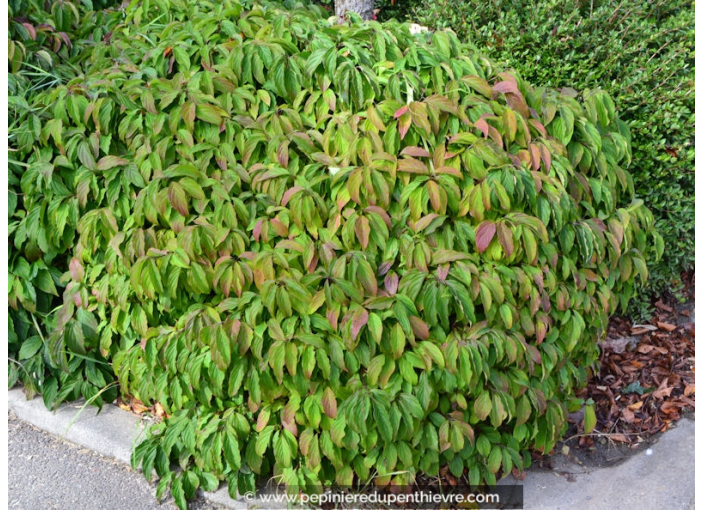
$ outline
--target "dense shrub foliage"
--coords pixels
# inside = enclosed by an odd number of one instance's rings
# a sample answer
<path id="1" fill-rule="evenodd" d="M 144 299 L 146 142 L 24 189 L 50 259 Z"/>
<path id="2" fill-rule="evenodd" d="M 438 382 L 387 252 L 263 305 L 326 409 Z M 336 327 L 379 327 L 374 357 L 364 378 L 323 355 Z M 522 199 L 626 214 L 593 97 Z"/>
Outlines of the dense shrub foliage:
<path id="1" fill-rule="evenodd" d="M 48 211 L 40 198 L 30 217 L 27 213 L 25 202 L 20 180 L 26 168 L 25 159 L 39 136 L 43 120 L 51 115 L 48 105 L 34 100 L 39 92 L 66 83 L 80 75 L 82 66 L 95 43 L 99 45 L 122 16 L 115 11 L 94 11 L 88 0 L 77 5 L 61 0 L 50 2 L 14 0 L 9 4 L 9 184 L 8 198 L 10 243 L 9 266 L 9 302 L 10 308 L 9 347 L 9 385 L 13 386 L 18 379 L 22 382 L 29 397 L 40 389 L 48 406 L 84 395 L 100 406 L 104 397 L 111 402 L 117 394 L 117 388 L 109 383 L 115 379 L 111 368 L 106 361 L 74 354 L 70 363 L 70 373 L 62 373 L 50 363 L 45 339 L 56 323 L 53 312 L 60 303 L 61 276 L 66 270 L 73 245 L 73 228 L 66 234 L 66 242 L 58 247 L 51 247 L 44 230 L 38 230 L 35 238 L 28 241 L 25 232 L 26 225 L 47 221 L 62 234 L 67 221 L 75 225 L 80 214 L 76 200 L 67 195 L 68 189 L 60 187 L 54 190 L 63 200 L 59 208 Z"/>
<path id="2" fill-rule="evenodd" d="M 666 254 L 660 261 L 650 266 L 651 274 L 646 291 L 658 293 L 678 288 L 682 272 L 694 267 L 694 3 L 686 0 L 571 1 L 543 0 L 539 2 L 511 1 L 472 2 L 450 0 L 414 2 L 414 20 L 434 28 L 450 27 L 464 40 L 470 40 L 483 52 L 516 70 L 529 82 L 556 87 L 568 86 L 578 89 L 601 87 L 612 96 L 623 121 L 629 125 L 633 141 L 633 163 L 631 167 L 636 193 L 654 213 L 658 230 L 665 240 Z M 642 316 L 650 301 L 646 292 L 635 301 L 631 313 Z"/>
<path id="3" fill-rule="evenodd" d="M 250 4 L 143 0 L 128 7 L 107 44 L 96 44 L 84 65 L 85 75 L 37 96 L 20 121 L 31 127 L 13 142 L 23 206 L 10 233 L 17 257 L 41 278 L 49 295 L 60 282 L 66 286 L 49 335 L 39 343 L 65 371 L 56 385 L 63 396 L 97 389 L 109 376 L 100 370 L 109 361 L 123 392 L 148 404 L 160 403 L 168 416 L 135 451 L 134 462 L 160 477 L 158 495 L 169 489 L 182 509 L 199 486 L 210 491 L 225 479 L 232 493 L 252 488 L 257 476 L 278 475 L 288 485 L 362 481 L 407 484 L 420 472 L 434 475 L 444 466 L 478 484 L 529 464 L 528 450 L 549 451 L 564 431 L 567 409 L 596 359 L 609 314 L 627 303 L 637 277 L 647 278 L 646 258 L 663 249 L 649 210 L 632 195 L 630 133 L 605 92 L 538 89 L 498 67 L 447 31 L 412 36 L 404 24 L 330 24 L 317 8 Z M 17 308 L 32 306 L 26 295 Z"/>

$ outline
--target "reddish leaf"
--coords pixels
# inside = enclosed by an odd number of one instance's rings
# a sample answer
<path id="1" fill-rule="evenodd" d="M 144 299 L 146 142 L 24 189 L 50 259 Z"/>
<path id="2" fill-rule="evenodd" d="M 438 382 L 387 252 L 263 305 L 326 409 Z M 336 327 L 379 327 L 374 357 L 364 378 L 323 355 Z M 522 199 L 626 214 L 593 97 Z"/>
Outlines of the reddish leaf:
<path id="1" fill-rule="evenodd" d="M 487 122 L 482 118 L 480 118 L 474 123 L 475 127 L 476 127 L 481 131 L 485 138 L 489 136 L 489 126 Z"/>
<path id="2" fill-rule="evenodd" d="M 329 418 L 335 419 L 337 416 L 337 402 L 333 390 L 329 387 L 324 390 L 321 402 L 325 413 Z"/>
<path id="3" fill-rule="evenodd" d="M 498 223 L 498 239 L 507 257 L 510 257 L 514 251 L 513 234 L 509 226 L 502 222 Z"/>
<path id="4" fill-rule="evenodd" d="M 259 242 L 260 235 L 261 233 L 263 220 L 259 219 L 256 223 L 253 229 L 253 236 L 256 242 Z"/>
<path id="5" fill-rule="evenodd" d="M 402 155 L 406 155 L 414 157 L 430 157 L 430 153 L 426 149 L 419 147 L 412 146 L 408 146 L 403 149 L 400 154 Z"/>
<path id="6" fill-rule="evenodd" d="M 394 118 L 397 119 L 403 115 L 408 111 L 408 105 L 405 105 L 400 108 L 394 113 Z"/>
<path id="7" fill-rule="evenodd" d="M 496 225 L 488 220 L 481 223 L 478 227 L 476 232 L 475 241 L 476 246 L 479 252 L 482 253 L 486 250 L 494 236 L 496 232 Z"/>
<path id="8" fill-rule="evenodd" d="M 412 117 L 409 113 L 405 113 L 407 114 L 402 115 L 398 122 L 399 123 L 398 130 L 400 135 L 400 139 L 403 140 L 405 137 L 412 123 Z"/>
<path id="9" fill-rule="evenodd" d="M 293 186 L 293 187 L 287 190 L 283 195 L 281 205 L 285 208 L 287 204 L 292 197 L 292 196 L 303 189 L 299 186 Z"/>
<path id="10" fill-rule="evenodd" d="M 352 316 L 352 320 L 351 331 L 352 338 L 356 340 L 357 337 L 362 328 L 367 324 L 369 317 L 367 310 L 361 307 L 357 307 L 355 311 Z"/>
<path id="11" fill-rule="evenodd" d="M 399 281 L 399 276 L 395 273 L 391 273 L 386 276 L 384 282 L 385 288 L 389 295 L 394 296 L 397 292 Z"/>
<path id="12" fill-rule="evenodd" d="M 69 271 L 72 279 L 77 282 L 82 282 L 85 273 L 84 269 L 81 263 L 78 258 L 73 257 L 69 264 Z"/>
<path id="13" fill-rule="evenodd" d="M 414 316 L 410 316 L 409 319 L 412 331 L 416 337 L 422 340 L 427 340 L 430 335 L 429 329 L 427 325 L 423 320 L 418 317 Z"/>
<path id="14" fill-rule="evenodd" d="M 428 174 L 429 171 L 426 165 L 422 162 L 412 157 L 401 159 L 398 163 L 398 171 L 403 172 L 418 174 Z"/>
<path id="15" fill-rule="evenodd" d="M 357 218 L 354 228 L 357 237 L 363 250 L 366 250 L 369 242 L 370 228 L 369 220 L 365 217 L 362 216 Z"/>
<path id="16" fill-rule="evenodd" d="M 493 88 L 494 91 L 500 93 L 511 93 L 518 94 L 520 93 L 517 87 L 516 83 L 509 81 L 503 81 L 495 84 Z"/>

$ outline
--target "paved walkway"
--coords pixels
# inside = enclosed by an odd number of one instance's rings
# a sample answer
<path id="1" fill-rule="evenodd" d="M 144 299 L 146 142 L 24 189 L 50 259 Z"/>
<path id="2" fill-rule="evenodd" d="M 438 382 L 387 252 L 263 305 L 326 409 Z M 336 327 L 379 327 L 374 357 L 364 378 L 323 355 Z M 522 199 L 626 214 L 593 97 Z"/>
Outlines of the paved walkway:
<path id="1" fill-rule="evenodd" d="M 14 510 L 176 510 L 172 500 L 164 500 L 160 506 L 155 498 L 155 484 L 149 484 L 141 473 L 133 471 L 124 463 L 61 439 L 45 432 L 17 418 L 12 412 L 8 420 L 9 437 L 8 452 L 8 508 Z M 215 510 L 219 507 L 200 500 L 193 503 L 189 508 L 201 510 Z"/>

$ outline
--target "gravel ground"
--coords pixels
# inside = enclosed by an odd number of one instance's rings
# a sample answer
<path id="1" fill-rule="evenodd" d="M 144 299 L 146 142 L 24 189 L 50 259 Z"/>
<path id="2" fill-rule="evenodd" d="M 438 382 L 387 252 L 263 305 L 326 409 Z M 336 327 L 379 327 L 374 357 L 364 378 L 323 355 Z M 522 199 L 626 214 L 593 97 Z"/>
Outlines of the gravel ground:
<path id="1" fill-rule="evenodd" d="M 8 509 L 29 510 L 176 510 L 172 500 L 165 499 L 160 506 L 155 499 L 155 484 L 147 482 L 141 473 L 133 471 L 126 465 L 39 430 L 9 413 L 8 422 L 9 433 L 8 456 Z M 196 500 L 189 505 L 190 510 L 220 510 L 204 500 Z"/>

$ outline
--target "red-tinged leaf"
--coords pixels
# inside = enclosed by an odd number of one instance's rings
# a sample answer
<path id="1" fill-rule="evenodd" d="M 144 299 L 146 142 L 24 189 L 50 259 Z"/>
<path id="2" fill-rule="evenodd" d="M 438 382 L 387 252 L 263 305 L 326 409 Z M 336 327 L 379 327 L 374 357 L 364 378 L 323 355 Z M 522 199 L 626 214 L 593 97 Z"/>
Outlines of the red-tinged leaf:
<path id="1" fill-rule="evenodd" d="M 493 91 L 500 93 L 511 93 L 518 94 L 520 93 L 515 82 L 509 81 L 502 81 L 497 83 L 493 87 Z"/>
<path id="2" fill-rule="evenodd" d="M 123 166 L 129 164 L 129 160 L 116 156 L 108 155 L 100 159 L 97 164 L 97 169 L 101 171 L 105 171 L 118 166 Z"/>
<path id="3" fill-rule="evenodd" d="M 533 119 L 529 119 L 529 123 L 545 138 L 547 137 L 547 132 L 543 124 L 538 121 L 539 120 Z"/>
<path id="4" fill-rule="evenodd" d="M 172 182 L 168 189 L 168 197 L 169 201 L 174 209 L 182 216 L 187 217 L 189 214 L 188 203 L 185 192 L 182 186 L 178 183 Z"/>
<path id="5" fill-rule="evenodd" d="M 32 40 L 36 40 L 36 31 L 34 26 L 29 23 L 23 22 L 22 24 L 27 31 L 29 35 Z"/>
<path id="6" fill-rule="evenodd" d="M 439 187 L 435 181 L 429 180 L 426 183 L 426 189 L 428 193 L 432 208 L 437 212 L 441 212 L 441 200 L 440 191 Z"/>
<path id="7" fill-rule="evenodd" d="M 448 98 L 444 96 L 440 95 L 434 95 L 426 98 L 424 102 L 444 112 L 451 113 L 457 116 L 457 106 Z M 490 87 L 489 89 L 489 94 L 491 94 Z"/>
<path id="8" fill-rule="evenodd" d="M 398 171 L 403 172 L 417 174 L 428 174 L 429 172 L 428 167 L 422 162 L 416 159 L 411 157 L 407 157 L 399 161 L 397 166 Z"/>
<path id="9" fill-rule="evenodd" d="M 321 401 L 325 414 L 330 418 L 334 420 L 337 416 L 337 402 L 333 390 L 329 387 L 324 390 L 324 391 Z"/>
<path id="10" fill-rule="evenodd" d="M 497 229 L 498 231 L 498 239 L 507 257 L 510 257 L 514 251 L 513 234 L 509 226 L 502 222 L 500 222 Z"/>
<path id="11" fill-rule="evenodd" d="M 444 281 L 446 280 L 450 270 L 450 264 L 445 264 L 443 265 L 438 267 L 436 271 L 437 276 L 440 281 Z"/>
<path id="12" fill-rule="evenodd" d="M 293 406 L 287 405 L 284 409 L 282 417 L 282 426 L 291 433 L 294 437 L 298 437 L 298 429 L 295 420 L 295 409 Z"/>
<path id="13" fill-rule="evenodd" d="M 439 214 L 432 213 L 420 218 L 415 224 L 414 229 L 417 233 L 423 230 L 435 219 L 439 217 Z"/>
<path id="14" fill-rule="evenodd" d="M 540 320 L 536 322 L 536 345 L 540 345 L 543 341 L 545 338 L 547 332 L 547 328 L 546 324 L 542 321 L 540 321 Z"/>
<path id="15" fill-rule="evenodd" d="M 384 284 L 385 288 L 389 295 L 393 296 L 397 293 L 399 281 L 399 276 L 395 273 L 390 273 L 385 277 Z"/>
<path id="16" fill-rule="evenodd" d="M 542 161 L 545 167 L 545 172 L 548 173 L 550 172 L 552 162 L 552 158 L 551 154 L 549 150 L 545 145 L 541 144 L 540 147 L 540 153 Z"/>
<path id="17" fill-rule="evenodd" d="M 540 166 L 541 160 L 540 150 L 536 144 L 530 144 L 529 149 L 530 153 L 530 157 L 533 170 L 539 170 Z"/>
<path id="18" fill-rule="evenodd" d="M 459 178 L 462 178 L 462 174 L 460 170 L 453 167 L 446 166 L 442 166 L 440 167 L 435 169 L 435 173 L 439 174 L 443 174 L 452 175 Z"/>
<path id="19" fill-rule="evenodd" d="M 361 307 L 357 307 L 352 316 L 351 332 L 352 338 L 356 340 L 357 337 L 362 328 L 367 324 L 369 316 L 367 310 Z"/>
<path id="20" fill-rule="evenodd" d="M 328 308 L 326 315 L 326 317 L 328 320 L 331 326 L 335 332 L 338 328 L 339 308 L 339 307 L 335 308 Z"/>
<path id="21" fill-rule="evenodd" d="M 261 432 L 267 425 L 269 421 L 270 415 L 270 409 L 267 407 L 260 409 L 255 429 L 257 432 Z"/>
<path id="22" fill-rule="evenodd" d="M 542 189 L 543 181 L 541 176 L 542 174 L 537 173 L 539 172 L 532 171 L 531 173 L 533 177 L 535 186 L 538 193 L 540 193 Z"/>
<path id="23" fill-rule="evenodd" d="M 261 233 L 263 220 L 259 219 L 256 223 L 253 229 L 253 236 L 256 242 L 259 242 L 260 236 Z"/>
<path id="24" fill-rule="evenodd" d="M 391 219 L 387 212 L 382 208 L 378 206 L 369 206 L 364 211 L 376 214 L 380 216 L 389 229 L 392 227 Z"/>
<path id="25" fill-rule="evenodd" d="M 397 119 L 403 115 L 408 111 L 409 107 L 408 105 L 405 105 L 400 108 L 394 113 L 394 118 Z"/>
<path id="26" fill-rule="evenodd" d="M 377 295 L 378 287 L 376 277 L 370 264 L 364 260 L 360 260 L 357 271 L 357 277 L 368 295 L 375 296 Z"/>
<path id="27" fill-rule="evenodd" d="M 365 217 L 362 216 L 357 218 L 354 229 L 357 237 L 363 250 L 366 250 L 369 242 L 370 228 L 369 220 Z"/>
<path id="28" fill-rule="evenodd" d="M 485 138 L 489 136 L 489 126 L 485 119 L 481 118 L 474 123 L 474 126 L 480 130 L 484 136 Z"/>
<path id="29" fill-rule="evenodd" d="M 330 156 L 323 152 L 311 153 L 310 157 L 314 160 L 326 166 L 331 167 L 337 167 L 338 165 L 336 161 Z"/>
<path id="30" fill-rule="evenodd" d="M 476 246 L 479 252 L 482 253 L 486 250 L 494 236 L 496 232 L 496 225 L 491 221 L 488 220 L 481 223 L 478 227 L 476 232 L 475 241 Z"/>
<path id="31" fill-rule="evenodd" d="M 398 130 L 400 135 L 400 139 L 403 140 L 405 137 L 412 123 L 412 117 L 410 113 L 406 113 L 399 119 L 398 124 Z"/>
<path id="32" fill-rule="evenodd" d="M 501 148 L 505 147 L 504 146 L 503 138 L 502 137 L 498 130 L 494 127 L 490 125 L 488 129 L 489 133 L 489 137 Z"/>
<path id="33" fill-rule="evenodd" d="M 288 142 L 283 142 L 285 143 L 281 143 L 277 149 L 277 158 L 279 163 L 282 167 L 287 168 L 289 161 L 289 157 Z"/>
<path id="34" fill-rule="evenodd" d="M 72 279 L 77 282 L 81 282 L 83 279 L 85 274 L 83 266 L 80 261 L 75 257 L 70 260 L 69 266 L 69 271 Z"/>
<path id="35" fill-rule="evenodd" d="M 294 195 L 303 189 L 302 187 L 298 186 L 293 186 L 293 187 L 287 190 L 283 195 L 281 205 L 284 207 L 286 207 L 288 203 L 293 196 Z"/>
<path id="36" fill-rule="evenodd" d="M 422 340 L 427 340 L 430 335 L 429 329 L 427 325 L 421 318 L 414 316 L 410 316 L 409 319 L 412 331 L 416 337 Z"/>
<path id="37" fill-rule="evenodd" d="M 420 147 L 412 146 L 408 146 L 403 149 L 400 154 L 415 157 L 426 157 L 426 158 L 430 157 L 430 153 L 425 149 Z"/>

